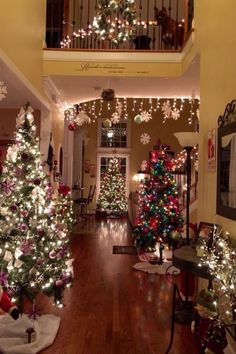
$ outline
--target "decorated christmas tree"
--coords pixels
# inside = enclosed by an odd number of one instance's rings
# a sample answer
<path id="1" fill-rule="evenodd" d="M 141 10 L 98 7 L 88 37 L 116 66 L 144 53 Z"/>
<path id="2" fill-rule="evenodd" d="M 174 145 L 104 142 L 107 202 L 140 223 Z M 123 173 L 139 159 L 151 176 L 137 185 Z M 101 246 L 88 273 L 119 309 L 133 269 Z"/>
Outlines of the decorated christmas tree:
<path id="1" fill-rule="evenodd" d="M 109 215 L 121 215 L 127 212 L 126 190 L 125 185 L 125 179 L 120 171 L 118 158 L 114 157 L 109 160 L 108 167 L 103 176 L 101 181 L 99 199 L 98 197 L 97 207 L 99 211 L 105 212 Z"/>
<path id="2" fill-rule="evenodd" d="M 66 205 L 63 200 L 55 201 L 52 196 L 53 192 L 49 178 L 45 173 L 40 159 L 39 140 L 36 136 L 36 127 L 34 123 L 33 110 L 28 104 L 24 109 L 22 108 L 17 118 L 17 127 L 15 139 L 15 144 L 9 147 L 0 178 L 0 284 L 9 295 L 21 301 L 25 296 L 33 300 L 37 292 L 44 292 L 49 296 L 53 296 L 55 303 L 60 307 L 64 288 L 71 283 L 72 271 L 68 240 L 68 220 L 70 225 L 72 218 L 68 199 Z M 67 195 L 69 199 L 69 190 Z"/>
<path id="3" fill-rule="evenodd" d="M 135 0 L 99 0 L 96 12 L 93 23 L 94 30 L 100 40 L 109 40 L 117 45 L 119 42 L 123 42 L 128 40 L 134 38 L 136 32 L 135 25 L 137 21 L 136 14 L 136 9 Z"/>
<path id="4" fill-rule="evenodd" d="M 180 236 L 183 224 L 183 220 L 179 211 L 177 186 L 172 173 L 172 163 L 163 146 L 159 145 L 150 153 L 149 170 L 150 175 L 141 182 L 140 191 L 140 205 L 134 231 L 135 244 L 139 249 L 144 251 L 149 250 L 154 250 L 157 243 L 159 243 L 161 252 L 163 242 L 172 245 L 176 243 Z"/>

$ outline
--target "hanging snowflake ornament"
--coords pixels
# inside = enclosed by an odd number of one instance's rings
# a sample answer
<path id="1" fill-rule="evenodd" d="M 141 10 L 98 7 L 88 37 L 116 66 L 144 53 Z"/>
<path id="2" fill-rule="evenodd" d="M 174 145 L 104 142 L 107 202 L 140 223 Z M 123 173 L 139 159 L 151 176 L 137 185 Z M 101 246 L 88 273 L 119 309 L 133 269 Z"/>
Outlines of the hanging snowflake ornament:
<path id="1" fill-rule="evenodd" d="M 75 120 L 74 119 L 74 123 L 78 126 L 82 126 L 84 124 L 89 124 L 91 121 L 90 117 L 88 116 L 84 110 L 81 110 L 78 114 Z"/>
<path id="2" fill-rule="evenodd" d="M 152 117 L 150 113 L 146 111 L 142 111 L 140 114 L 142 118 L 142 121 L 145 122 L 150 122 L 148 121 L 152 119 Z"/>
<path id="3" fill-rule="evenodd" d="M 6 97 L 7 93 L 7 88 L 3 81 L 0 81 L 0 101 L 4 99 Z"/>
<path id="4" fill-rule="evenodd" d="M 165 101 L 162 106 L 161 109 L 164 115 L 164 121 L 169 118 L 171 118 L 171 114 L 172 110 L 171 108 L 170 101 Z"/>
<path id="5" fill-rule="evenodd" d="M 140 142 L 145 145 L 149 143 L 151 139 L 150 135 L 147 133 L 143 133 L 140 138 Z"/>
<path id="6" fill-rule="evenodd" d="M 118 112 L 114 112 L 111 117 L 110 119 L 113 124 L 118 124 L 119 123 L 121 118 L 119 113 Z"/>
<path id="7" fill-rule="evenodd" d="M 176 120 L 179 119 L 180 115 L 180 110 L 176 108 L 174 108 L 171 112 L 171 117 L 174 119 L 172 120 Z"/>
<path id="8" fill-rule="evenodd" d="M 123 107 L 122 103 L 118 101 L 116 105 L 116 111 L 121 117 Z"/>

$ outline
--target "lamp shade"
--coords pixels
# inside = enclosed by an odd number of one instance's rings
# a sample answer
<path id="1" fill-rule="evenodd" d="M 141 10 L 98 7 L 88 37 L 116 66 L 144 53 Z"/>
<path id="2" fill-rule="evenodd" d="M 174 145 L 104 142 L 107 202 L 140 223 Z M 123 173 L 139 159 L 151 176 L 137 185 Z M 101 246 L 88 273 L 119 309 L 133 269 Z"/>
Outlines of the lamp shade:
<path id="1" fill-rule="evenodd" d="M 178 133 L 174 133 L 174 135 L 178 140 L 181 146 L 184 147 L 193 147 L 198 144 L 199 138 L 199 133 L 197 132 L 176 132 Z"/>

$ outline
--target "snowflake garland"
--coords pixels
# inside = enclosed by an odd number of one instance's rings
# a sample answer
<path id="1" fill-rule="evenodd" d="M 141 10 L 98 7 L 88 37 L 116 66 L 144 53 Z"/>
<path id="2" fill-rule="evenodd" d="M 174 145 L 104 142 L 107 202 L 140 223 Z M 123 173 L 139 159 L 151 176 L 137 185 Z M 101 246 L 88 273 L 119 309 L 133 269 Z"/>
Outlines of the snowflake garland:
<path id="1" fill-rule="evenodd" d="M 7 93 L 7 88 L 3 81 L 0 81 L 0 101 L 4 99 L 6 97 Z"/>
<path id="2" fill-rule="evenodd" d="M 143 133 L 140 138 L 140 142 L 145 145 L 149 143 L 151 139 L 150 135 L 147 133 Z"/>

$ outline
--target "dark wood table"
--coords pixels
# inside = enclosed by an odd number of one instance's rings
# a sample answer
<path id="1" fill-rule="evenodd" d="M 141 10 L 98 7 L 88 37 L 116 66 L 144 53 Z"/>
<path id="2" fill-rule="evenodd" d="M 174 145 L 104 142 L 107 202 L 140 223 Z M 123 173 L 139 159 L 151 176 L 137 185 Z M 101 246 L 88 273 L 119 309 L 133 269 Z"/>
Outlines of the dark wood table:
<path id="1" fill-rule="evenodd" d="M 207 267 L 205 266 L 199 266 L 200 258 L 201 257 L 197 257 L 195 247 L 189 246 L 182 246 L 182 247 L 173 251 L 172 262 L 173 265 L 181 270 L 187 271 L 192 273 L 200 277 L 210 280 L 212 280 L 212 277 Z"/>
<path id="2" fill-rule="evenodd" d="M 196 276 L 201 277 L 210 281 L 213 279 L 213 278 L 209 272 L 208 267 L 204 266 L 199 267 L 200 257 L 197 257 L 195 247 L 189 246 L 187 245 L 173 251 L 172 260 L 172 266 L 184 271 L 189 272 L 196 275 Z M 171 281 L 170 281 L 173 286 L 172 310 L 171 325 L 171 329 L 170 340 L 168 348 L 165 354 L 168 354 L 171 348 L 173 343 L 174 333 L 174 326 L 176 311 L 176 294 L 179 293 L 178 286 Z M 188 273 L 186 273 L 186 282 L 188 277 Z M 188 293 L 188 285 L 186 285 L 186 289 Z M 187 294 L 185 299 L 188 299 Z"/>

